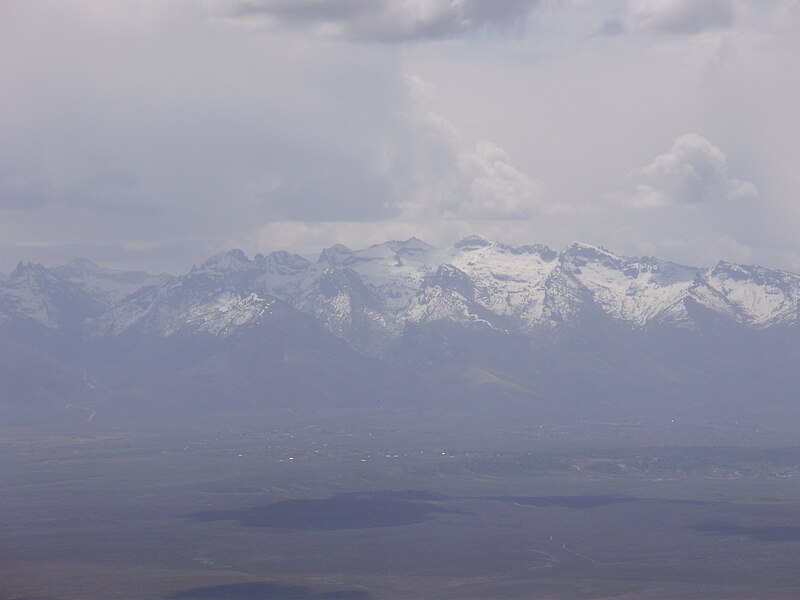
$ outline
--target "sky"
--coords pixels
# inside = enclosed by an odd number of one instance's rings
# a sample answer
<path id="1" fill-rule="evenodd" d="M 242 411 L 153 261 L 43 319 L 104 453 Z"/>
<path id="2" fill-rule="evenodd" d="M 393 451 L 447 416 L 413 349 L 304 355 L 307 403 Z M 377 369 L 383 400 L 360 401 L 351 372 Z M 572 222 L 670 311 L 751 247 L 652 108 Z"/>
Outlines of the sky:
<path id="1" fill-rule="evenodd" d="M 543 243 L 559 249 L 577 240 L 627 255 L 652 255 L 701 267 L 722 260 L 800 271 L 800 0 L 130 0 L 0 1 L 0 271 L 9 272 L 19 260 L 57 265 L 82 256 L 113 267 L 182 272 L 219 250 L 237 247 L 250 254 L 282 249 L 310 255 L 337 242 L 356 248 L 412 235 L 442 246 L 474 233 L 512 244 Z"/>

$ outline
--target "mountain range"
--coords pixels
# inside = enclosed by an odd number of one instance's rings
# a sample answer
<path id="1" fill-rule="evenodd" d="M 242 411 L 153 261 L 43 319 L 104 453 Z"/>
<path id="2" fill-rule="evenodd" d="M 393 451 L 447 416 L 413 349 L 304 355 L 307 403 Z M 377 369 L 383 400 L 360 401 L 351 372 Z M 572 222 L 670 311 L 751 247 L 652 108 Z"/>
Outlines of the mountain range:
<path id="1" fill-rule="evenodd" d="M 785 418 L 800 415 L 800 275 L 763 267 L 722 262 L 710 268 L 690 267 L 651 257 L 631 258 L 578 242 L 558 252 L 541 245 L 511 246 L 473 235 L 447 248 L 436 248 L 416 238 L 388 242 L 357 251 L 338 244 L 322 251 L 316 260 L 281 251 L 249 258 L 240 249 L 219 253 L 181 276 L 109 270 L 83 259 L 55 268 L 22 263 L 0 280 L 1 405 L 23 413 L 74 404 L 113 407 L 113 412 L 161 411 L 175 418 L 199 411 L 235 407 L 334 408 L 345 406 L 439 407 L 481 416 L 498 411 L 553 419 L 574 416 L 628 418 L 684 416 Z"/>

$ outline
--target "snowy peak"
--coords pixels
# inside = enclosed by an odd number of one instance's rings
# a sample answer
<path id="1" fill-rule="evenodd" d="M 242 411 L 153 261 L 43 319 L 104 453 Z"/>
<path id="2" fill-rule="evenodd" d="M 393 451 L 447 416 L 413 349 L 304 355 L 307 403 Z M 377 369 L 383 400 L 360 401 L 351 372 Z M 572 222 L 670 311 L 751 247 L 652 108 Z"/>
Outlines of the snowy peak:
<path id="1" fill-rule="evenodd" d="M 261 267 L 264 271 L 282 275 L 295 275 L 304 272 L 310 267 L 311 263 L 304 258 L 296 254 L 291 254 L 285 251 L 276 251 L 268 254 L 267 256 L 257 255 L 255 260 Z"/>
<path id="2" fill-rule="evenodd" d="M 515 247 L 511 246 L 506 247 L 512 254 L 531 255 L 536 255 L 542 260 L 548 262 L 556 259 L 559 253 L 544 245 L 534 244 L 532 245 L 527 245 Z"/>
<path id="3" fill-rule="evenodd" d="M 336 269 L 330 268 L 324 270 L 318 279 L 316 287 L 319 293 L 326 298 L 333 298 L 341 294 L 344 294 L 353 299 L 357 299 L 366 305 L 377 307 L 381 305 L 380 297 L 367 287 L 355 271 L 351 269 Z"/>
<path id="4" fill-rule="evenodd" d="M 35 278 L 44 276 L 49 270 L 39 263 L 23 262 L 18 262 L 14 270 L 9 275 L 8 280 L 15 280 L 19 281 L 25 279 L 32 282 Z"/>
<path id="5" fill-rule="evenodd" d="M 140 271 L 126 271 L 104 268 L 86 259 L 77 259 L 64 266 L 53 269 L 54 273 L 78 286 L 84 291 L 106 306 L 112 306 L 131 294 L 145 286 L 155 285 L 169 277 L 164 275 L 158 276 Z"/>
<path id="6" fill-rule="evenodd" d="M 577 269 L 589 265 L 600 265 L 607 269 L 620 270 L 624 267 L 626 261 L 621 257 L 611 252 L 601 248 L 582 243 L 576 242 L 569 245 L 564 251 L 559 254 L 559 261 L 563 265 Z"/>
<path id="7" fill-rule="evenodd" d="M 201 333 L 216 336 L 228 336 L 240 332 L 243 327 L 252 327 L 271 316 L 277 301 L 273 298 L 259 296 L 256 292 L 245 296 L 232 292 L 225 292 L 221 293 L 207 302 L 192 308 L 165 324 L 163 334 L 168 337 L 178 332 Z"/>
<path id="8" fill-rule="evenodd" d="M 724 261 L 720 261 L 709 273 L 709 277 L 722 281 L 727 281 L 772 287 L 772 293 L 790 293 L 797 288 L 798 275 L 770 269 L 755 265 L 740 265 Z"/>
<path id="9" fill-rule="evenodd" d="M 253 291 L 254 281 L 264 271 L 257 261 L 251 260 L 241 250 L 235 249 L 216 254 L 197 267 L 193 267 L 189 273 L 164 282 L 168 288 L 182 288 L 182 296 L 186 296 L 191 301 L 191 295 L 198 295 L 203 298 L 209 294 L 225 290 L 246 293 Z"/>
<path id="10" fill-rule="evenodd" d="M 233 249 L 220 252 L 214 255 L 201 264 L 199 268 L 193 269 L 193 271 L 206 272 L 219 272 L 242 271 L 248 270 L 252 267 L 252 263 L 241 249 Z"/>
<path id="11" fill-rule="evenodd" d="M 530 262 L 531 258 L 535 261 L 542 262 L 550 262 L 558 256 L 556 252 L 546 246 L 538 245 L 513 246 L 493 241 L 481 236 L 470 236 L 453 245 L 452 249 L 445 250 L 446 254 L 453 257 L 455 262 L 474 261 L 472 262 L 483 261 L 488 266 L 510 260 L 517 260 L 520 265 Z"/>
<path id="12" fill-rule="evenodd" d="M 495 242 L 482 237 L 474 236 L 463 240 L 444 252 L 442 259 L 467 274 L 473 281 L 476 299 L 487 309 L 498 315 L 515 319 L 524 330 L 532 328 L 543 319 L 546 280 L 556 265 L 554 261 L 556 254 L 545 246 L 531 246 L 515 247 Z"/>
<path id="13" fill-rule="evenodd" d="M 559 252 L 542 245 L 511 246 L 480 236 L 469 236 L 446 248 L 436 248 L 416 238 L 390 241 L 357 251 L 339 244 L 323 250 L 316 262 L 281 250 L 249 259 L 240 249 L 218 253 L 185 275 L 169 278 L 104 269 L 86 260 L 51 269 L 35 264 L 21 264 L 0 283 L 0 324 L 28 319 L 57 331 L 79 324 L 96 336 L 148 331 L 162 335 L 189 327 L 219 336 L 253 321 L 268 299 L 276 299 L 317 319 L 331 332 L 362 348 L 373 349 L 402 334 L 405 324 L 447 320 L 463 324 L 479 324 L 530 335 L 538 330 L 608 318 L 630 328 L 701 326 L 707 312 L 743 326 L 762 328 L 797 323 L 800 303 L 800 275 L 759 267 L 722 262 L 708 269 L 685 266 L 651 257 L 626 257 L 593 245 L 574 242 Z"/>
<path id="14" fill-rule="evenodd" d="M 361 252 L 369 254 L 376 252 L 380 253 L 380 250 L 385 250 L 397 256 L 408 255 L 420 255 L 432 252 L 437 248 L 415 237 L 412 237 L 404 241 L 394 240 L 374 245 Z"/>
<path id="15" fill-rule="evenodd" d="M 396 251 L 399 255 L 419 255 L 431 252 L 431 251 L 435 250 L 435 247 L 415 237 L 413 237 L 401 242 L 394 242 L 397 244 Z"/>
<path id="16" fill-rule="evenodd" d="M 235 327 L 246 325 L 267 313 L 262 309 L 275 298 L 246 290 L 242 291 L 218 286 L 194 272 L 185 276 L 172 278 L 157 285 L 143 288 L 97 318 L 86 322 L 87 334 L 93 337 L 100 337 L 139 334 L 152 334 L 168 336 L 180 331 L 194 331 L 217 335 L 229 335 Z"/>
<path id="17" fill-rule="evenodd" d="M 75 327 L 86 318 L 98 315 L 140 288 L 157 283 L 162 278 L 141 272 L 118 271 L 103 268 L 86 259 L 78 259 L 62 267 L 48 268 L 40 264 L 20 263 L 0 285 L 0 321 L 8 322 L 23 320 L 41 325 L 53 330 L 58 330 Z"/>
<path id="18" fill-rule="evenodd" d="M 688 319 L 685 309 L 681 303 L 702 270 L 648 257 L 638 258 L 621 257 L 604 249 L 582 244 L 571 244 L 559 257 L 559 265 L 581 288 L 589 293 L 591 303 L 612 318 L 626 322 L 637 327 L 656 322 L 671 322 Z"/>
<path id="19" fill-rule="evenodd" d="M 58 271 L 66 275 L 70 275 L 74 277 L 84 277 L 89 275 L 100 276 L 110 273 L 110 270 L 102 268 L 92 261 L 84 258 L 77 258 L 62 267 L 57 267 Z"/>
<path id="20" fill-rule="evenodd" d="M 345 266 L 353 262 L 354 258 L 357 262 L 356 252 L 341 244 L 336 244 L 328 248 L 322 250 L 317 262 L 321 264 L 326 264 L 329 266 Z"/>
<path id="21" fill-rule="evenodd" d="M 475 291 L 475 284 L 472 278 L 465 272 L 451 264 L 443 264 L 438 267 L 435 273 L 426 277 L 423 282 L 422 286 L 422 290 L 433 287 L 439 287 L 446 291 L 458 293 L 465 298 L 473 298 Z"/>
<path id="22" fill-rule="evenodd" d="M 472 235 L 464 238 L 453 245 L 454 249 L 460 250 L 464 249 L 468 250 L 473 249 L 490 247 L 496 245 L 496 243 L 488 238 L 478 235 Z"/>
<path id="23" fill-rule="evenodd" d="M 723 314 L 743 324 L 759 327 L 780 323 L 787 324 L 797 322 L 800 305 L 800 276 L 790 273 L 749 265 L 739 265 L 721 261 L 704 275 L 693 288 L 693 297 L 702 305 Z"/>
<path id="24" fill-rule="evenodd" d="M 90 297 L 85 297 L 79 287 L 40 264 L 20 262 L 4 281 L 0 291 L 0 323 L 9 325 L 18 322 L 31 322 L 53 330 L 69 327 L 75 321 L 87 316 L 97 309 L 96 303 Z"/>
<path id="25" fill-rule="evenodd" d="M 330 332 L 349 341 L 354 346 L 371 353 L 375 351 L 397 328 L 396 320 L 392 312 L 387 310 L 382 297 L 373 286 L 365 283 L 359 273 L 350 268 L 341 268 L 327 267 L 310 279 L 310 285 L 301 288 L 292 305 L 299 310 L 315 317 Z"/>
<path id="26" fill-rule="evenodd" d="M 476 325 L 493 327 L 492 315 L 501 320 L 500 316 L 489 311 L 476 300 L 476 290 L 474 281 L 467 273 L 450 264 L 444 264 L 439 266 L 436 272 L 424 278 L 420 289 L 407 308 L 402 311 L 405 321 L 415 323 L 429 323 L 439 321 L 451 321 L 463 325 L 472 326 Z"/>

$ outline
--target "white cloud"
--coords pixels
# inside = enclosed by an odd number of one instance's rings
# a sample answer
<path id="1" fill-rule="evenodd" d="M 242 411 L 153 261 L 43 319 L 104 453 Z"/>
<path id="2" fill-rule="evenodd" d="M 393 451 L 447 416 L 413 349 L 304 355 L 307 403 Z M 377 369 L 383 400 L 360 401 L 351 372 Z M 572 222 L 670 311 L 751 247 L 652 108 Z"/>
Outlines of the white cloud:
<path id="1" fill-rule="evenodd" d="M 728 160 L 722 150 L 694 132 L 677 137 L 669 152 L 658 156 L 648 165 L 630 174 L 629 179 L 634 187 L 632 191 L 613 194 L 621 203 L 630 207 L 643 209 L 669 205 L 696 205 L 723 201 L 754 200 L 760 196 L 755 184 L 732 177 L 729 172 Z"/>
<path id="2" fill-rule="evenodd" d="M 392 164 L 395 193 L 406 199 L 396 204 L 397 214 L 390 219 L 359 221 L 347 219 L 319 220 L 278 220 L 262 225 L 257 232 L 229 240 L 228 246 L 243 247 L 251 252 L 264 252 L 281 248 L 290 248 L 303 253 L 313 253 L 324 247 L 338 242 L 355 247 L 416 236 L 435 244 L 446 244 L 477 231 L 503 240 L 519 243 L 530 242 L 530 220 L 542 214 L 565 215 L 569 209 L 551 201 L 543 184 L 516 168 L 508 152 L 491 142 L 481 141 L 473 149 L 465 149 L 460 132 L 445 118 L 434 113 L 409 117 L 411 134 L 401 156 L 392 155 L 386 159 Z"/>
<path id="3" fill-rule="evenodd" d="M 501 148 L 490 142 L 484 141 L 479 143 L 473 152 L 461 156 L 461 167 L 468 182 L 468 193 L 465 201 L 458 206 L 457 214 L 488 219 L 505 219 L 527 217 L 542 206 L 544 197 L 544 186 L 515 167 L 512 163 L 510 155 Z"/>
<path id="4" fill-rule="evenodd" d="M 538 212 L 550 210 L 544 185 L 515 166 L 508 152 L 490 141 L 480 141 L 472 148 L 465 146 L 460 132 L 450 121 L 435 113 L 429 113 L 416 119 L 415 147 L 410 150 L 413 155 L 406 163 L 406 171 L 398 174 L 398 186 L 405 182 L 405 200 L 398 203 L 400 210 L 398 218 L 414 221 L 429 220 L 447 221 L 476 219 L 491 221 L 526 218 Z"/>

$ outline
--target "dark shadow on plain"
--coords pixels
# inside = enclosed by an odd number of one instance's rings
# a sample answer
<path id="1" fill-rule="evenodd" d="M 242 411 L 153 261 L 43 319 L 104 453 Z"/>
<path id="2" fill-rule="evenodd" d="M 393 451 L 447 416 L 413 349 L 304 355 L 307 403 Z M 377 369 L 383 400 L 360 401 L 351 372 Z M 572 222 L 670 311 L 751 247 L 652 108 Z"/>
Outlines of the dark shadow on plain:
<path id="1" fill-rule="evenodd" d="M 195 520 L 207 522 L 225 520 L 233 520 L 246 527 L 260 527 L 322 531 L 388 527 L 414 524 L 430 520 L 441 514 L 462 512 L 440 505 L 445 497 L 427 492 L 413 491 L 387 492 L 366 492 L 346 493 L 323 499 L 293 499 L 241 510 L 200 512 L 189 516 Z"/>
<path id="2" fill-rule="evenodd" d="M 328 592 L 314 592 L 305 586 L 295 586 L 266 581 L 262 581 L 192 588 L 174 593 L 166 597 L 167 600 L 370 600 L 374 597 L 366 592 L 354 590 L 343 590 Z"/>
<path id="3" fill-rule="evenodd" d="M 766 542 L 791 542 L 800 541 L 800 527 L 794 526 L 758 526 L 748 527 L 721 521 L 708 521 L 690 526 L 690 529 L 700 532 L 720 536 L 740 536 L 747 537 L 754 540 Z"/>

